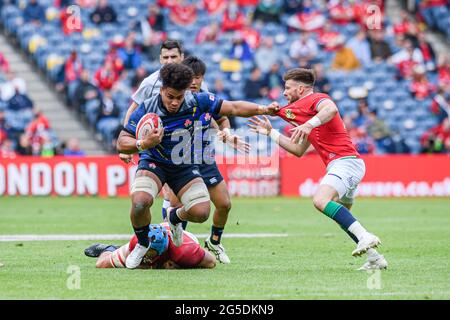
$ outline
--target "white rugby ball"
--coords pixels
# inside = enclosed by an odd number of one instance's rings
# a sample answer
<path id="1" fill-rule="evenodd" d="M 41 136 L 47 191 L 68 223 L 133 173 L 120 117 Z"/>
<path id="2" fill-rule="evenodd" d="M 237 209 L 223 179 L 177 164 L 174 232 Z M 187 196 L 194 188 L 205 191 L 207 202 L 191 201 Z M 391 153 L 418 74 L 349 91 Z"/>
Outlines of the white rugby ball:
<path id="1" fill-rule="evenodd" d="M 148 113 L 141 118 L 137 125 L 136 130 L 136 138 L 138 139 L 142 139 L 148 135 L 155 129 L 162 128 L 163 126 L 162 122 L 160 118 L 157 114 L 153 113 Z"/>

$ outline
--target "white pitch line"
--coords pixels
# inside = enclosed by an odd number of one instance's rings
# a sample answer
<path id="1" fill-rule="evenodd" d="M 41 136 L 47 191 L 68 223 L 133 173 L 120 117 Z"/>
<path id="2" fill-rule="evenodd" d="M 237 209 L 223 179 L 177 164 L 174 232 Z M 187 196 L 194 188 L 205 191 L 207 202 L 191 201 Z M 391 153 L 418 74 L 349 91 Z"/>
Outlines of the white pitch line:
<path id="1" fill-rule="evenodd" d="M 132 235 L 128 234 L 74 234 L 70 235 L 62 234 L 57 235 L 0 235 L 0 242 L 28 241 L 70 241 L 93 240 L 129 240 Z M 247 233 L 231 233 L 225 235 L 224 238 L 268 238 L 287 237 L 289 234 L 263 233 L 253 233 L 255 234 Z M 205 238 L 209 236 L 209 234 L 196 234 L 195 236 L 198 238 Z"/>

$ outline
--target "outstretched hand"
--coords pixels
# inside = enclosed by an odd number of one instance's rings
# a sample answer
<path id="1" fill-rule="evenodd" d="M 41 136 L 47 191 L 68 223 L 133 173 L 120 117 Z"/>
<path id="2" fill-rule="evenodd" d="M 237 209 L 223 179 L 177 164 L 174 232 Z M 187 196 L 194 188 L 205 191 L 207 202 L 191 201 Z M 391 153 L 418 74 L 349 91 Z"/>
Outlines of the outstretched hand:
<path id="1" fill-rule="evenodd" d="M 313 128 L 313 126 L 308 123 L 304 124 L 296 127 L 290 130 L 292 133 L 291 137 L 291 141 L 294 143 L 299 144 L 303 143 L 304 140 L 307 139 Z"/>
<path id="2" fill-rule="evenodd" d="M 251 149 L 251 148 L 250 144 L 241 139 L 238 135 L 231 134 L 227 134 L 227 133 L 221 130 L 219 130 L 217 134 L 217 135 L 222 141 L 222 142 L 230 144 L 234 149 L 240 152 L 245 153 L 249 153 Z"/>
<path id="3" fill-rule="evenodd" d="M 262 118 L 256 116 L 249 119 L 250 124 L 249 122 L 248 126 L 250 127 L 250 131 L 260 134 L 261 134 L 269 136 L 272 129 L 272 126 L 270 121 L 267 116 L 264 115 Z"/>

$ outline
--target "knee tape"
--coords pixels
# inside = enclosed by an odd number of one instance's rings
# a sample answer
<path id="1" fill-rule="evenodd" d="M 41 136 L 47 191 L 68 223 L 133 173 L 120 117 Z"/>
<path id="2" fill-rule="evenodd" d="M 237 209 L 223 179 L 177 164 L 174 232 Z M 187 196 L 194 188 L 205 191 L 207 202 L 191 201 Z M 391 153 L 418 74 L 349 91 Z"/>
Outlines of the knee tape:
<path id="1" fill-rule="evenodd" d="M 195 205 L 201 203 L 210 201 L 208 190 L 205 184 L 203 183 L 194 183 L 181 197 L 181 201 L 184 206 L 185 210 L 187 211 Z"/>
<path id="2" fill-rule="evenodd" d="M 158 193 L 158 189 L 157 184 L 152 178 L 146 176 L 136 177 L 132 185 L 131 189 L 131 193 L 138 192 L 145 192 L 149 194 L 154 198 L 156 197 Z"/>

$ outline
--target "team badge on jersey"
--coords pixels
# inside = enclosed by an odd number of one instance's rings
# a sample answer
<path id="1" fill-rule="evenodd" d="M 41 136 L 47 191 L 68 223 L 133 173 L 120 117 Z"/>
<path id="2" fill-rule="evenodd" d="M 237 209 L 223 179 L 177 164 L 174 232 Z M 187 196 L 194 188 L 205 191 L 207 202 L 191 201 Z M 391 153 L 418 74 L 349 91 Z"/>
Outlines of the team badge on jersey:
<path id="1" fill-rule="evenodd" d="M 208 121 L 211 119 L 211 115 L 208 113 L 206 113 L 205 116 L 205 120 Z"/>
<path id="2" fill-rule="evenodd" d="M 215 101 L 215 96 L 213 95 L 209 95 L 209 98 L 211 101 Z"/>
<path id="3" fill-rule="evenodd" d="M 189 127 L 192 123 L 192 121 L 188 119 L 187 119 L 184 124 L 185 127 Z"/>
<path id="4" fill-rule="evenodd" d="M 293 113 L 291 109 L 286 109 L 285 112 L 286 117 L 289 119 L 295 119 L 296 117 L 294 113 Z"/>

